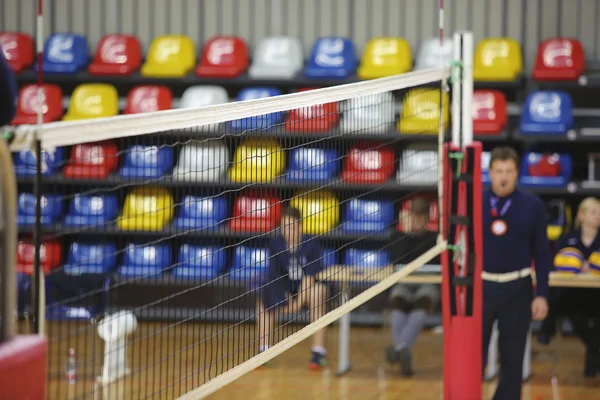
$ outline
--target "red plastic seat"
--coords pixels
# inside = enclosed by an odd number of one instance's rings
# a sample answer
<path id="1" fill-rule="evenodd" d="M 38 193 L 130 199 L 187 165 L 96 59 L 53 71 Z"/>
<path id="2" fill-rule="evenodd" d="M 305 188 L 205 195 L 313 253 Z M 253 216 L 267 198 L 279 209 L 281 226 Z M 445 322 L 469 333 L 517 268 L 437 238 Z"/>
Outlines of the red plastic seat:
<path id="1" fill-rule="evenodd" d="M 10 66 L 16 73 L 20 73 L 24 69 L 31 66 L 34 62 L 35 53 L 34 52 L 34 42 L 31 36 L 25 33 L 11 32 L 2 32 L 0 35 L 0 46 L 3 52 L 5 58 Z"/>
<path id="2" fill-rule="evenodd" d="M 384 183 L 394 174 L 395 164 L 394 150 L 388 147 L 382 147 L 376 144 L 360 144 L 349 151 L 344 163 L 344 168 L 341 175 L 343 180 L 347 182 L 360 183 Z"/>
<path id="3" fill-rule="evenodd" d="M 116 143 L 112 141 L 79 144 L 73 147 L 68 165 L 63 170 L 64 176 L 68 178 L 81 179 L 103 179 L 116 170 L 118 163 L 118 149 Z"/>
<path id="4" fill-rule="evenodd" d="M 196 74 L 201 77 L 211 77 L 234 78 L 247 71 L 249 64 L 249 54 L 247 46 L 244 40 L 238 37 L 232 36 L 217 36 L 209 40 L 205 46 L 202 52 L 199 63 L 196 69 Z"/>
<path id="5" fill-rule="evenodd" d="M 61 246 L 59 240 L 43 240 L 40 249 L 40 258 L 41 266 L 45 274 L 47 274 L 53 269 L 58 267 L 62 264 L 61 255 Z M 34 270 L 35 256 L 35 247 L 34 242 L 30 239 L 19 240 L 17 247 L 17 272 L 32 275 Z"/>
<path id="6" fill-rule="evenodd" d="M 89 75 L 128 75 L 134 72 L 140 68 L 142 60 L 142 55 L 141 46 L 137 38 L 131 35 L 112 34 L 103 36 L 99 43 L 93 60 L 88 69 Z"/>
<path id="7" fill-rule="evenodd" d="M 545 40 L 539 46 L 532 74 L 534 80 L 547 81 L 561 81 L 576 80 L 583 74 L 585 67 L 585 58 L 582 44 L 577 39 L 565 38 L 554 38 Z"/>
<path id="8" fill-rule="evenodd" d="M 144 113 L 172 109 L 172 101 L 173 97 L 170 89 L 164 86 L 137 86 L 130 91 L 128 95 L 124 112 L 126 114 Z"/>
<path id="9" fill-rule="evenodd" d="M 506 97 L 502 92 L 494 90 L 476 90 L 473 94 L 473 129 L 475 134 L 496 134 L 501 132 L 506 126 L 508 120 L 507 105 Z"/>
<path id="10" fill-rule="evenodd" d="M 16 114 L 11 124 L 13 125 L 32 124 L 37 124 L 38 102 L 38 84 L 32 84 L 24 87 L 20 90 Z M 44 84 L 42 87 L 42 102 L 43 122 L 46 123 L 60 120 L 63 114 L 62 97 L 62 90 L 58 85 L 50 84 Z"/>
<path id="11" fill-rule="evenodd" d="M 326 132 L 333 128 L 338 122 L 340 118 L 337 103 L 326 103 L 312 106 L 309 108 L 294 109 L 290 111 L 286 120 L 286 130 L 294 132 L 304 132 L 308 133 L 313 132 Z M 314 90 L 314 88 L 305 88 L 297 90 L 300 92 Z"/>
<path id="12" fill-rule="evenodd" d="M 268 195 L 257 192 L 249 191 L 242 194 L 236 199 L 233 212 L 233 217 L 230 221 L 230 229 L 234 231 L 249 232 L 268 232 L 275 229 L 278 226 L 281 214 L 281 199 L 275 195 Z"/>
<path id="13" fill-rule="evenodd" d="M 439 215 L 438 212 L 438 200 L 435 195 L 427 194 L 420 194 L 419 197 L 423 197 L 430 201 L 430 220 L 427 226 L 427 231 L 437 232 L 438 230 Z M 408 199 L 403 201 L 401 205 L 401 211 L 397 226 L 397 231 L 404 231 L 403 221 L 407 221 L 412 205 L 412 199 Z"/>

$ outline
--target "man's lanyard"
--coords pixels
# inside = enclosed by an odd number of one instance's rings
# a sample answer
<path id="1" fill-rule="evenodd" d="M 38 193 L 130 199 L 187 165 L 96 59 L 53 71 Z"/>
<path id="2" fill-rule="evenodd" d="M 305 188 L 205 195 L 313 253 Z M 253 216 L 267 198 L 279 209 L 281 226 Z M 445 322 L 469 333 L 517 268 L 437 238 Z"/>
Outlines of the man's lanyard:
<path id="1" fill-rule="evenodd" d="M 501 217 L 506 213 L 510 206 L 512 202 L 511 198 L 507 200 L 502 208 L 498 214 L 498 211 L 497 206 L 498 202 L 498 198 L 491 195 L 490 199 L 490 203 L 491 215 L 494 217 Z"/>

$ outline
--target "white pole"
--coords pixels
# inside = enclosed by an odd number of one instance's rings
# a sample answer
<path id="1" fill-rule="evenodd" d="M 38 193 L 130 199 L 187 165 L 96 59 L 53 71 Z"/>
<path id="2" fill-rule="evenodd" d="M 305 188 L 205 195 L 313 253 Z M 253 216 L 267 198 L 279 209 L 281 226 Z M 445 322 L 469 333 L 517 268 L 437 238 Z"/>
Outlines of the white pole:
<path id="1" fill-rule="evenodd" d="M 471 144 L 473 140 L 473 119 L 472 115 L 473 83 L 473 34 L 470 32 L 459 32 L 462 38 L 462 60 L 462 75 L 461 79 L 462 89 L 462 145 L 463 147 Z"/>
<path id="2" fill-rule="evenodd" d="M 451 73 L 452 81 L 452 106 L 451 110 L 452 124 L 452 144 L 457 147 L 460 147 L 460 141 L 461 119 L 460 111 L 461 103 L 461 88 L 460 75 L 456 75 L 455 67 L 452 67 Z M 454 46 L 454 56 L 453 58 L 454 62 L 460 62 L 462 59 L 461 40 L 461 36 L 459 32 L 455 32 L 453 42 Z"/>

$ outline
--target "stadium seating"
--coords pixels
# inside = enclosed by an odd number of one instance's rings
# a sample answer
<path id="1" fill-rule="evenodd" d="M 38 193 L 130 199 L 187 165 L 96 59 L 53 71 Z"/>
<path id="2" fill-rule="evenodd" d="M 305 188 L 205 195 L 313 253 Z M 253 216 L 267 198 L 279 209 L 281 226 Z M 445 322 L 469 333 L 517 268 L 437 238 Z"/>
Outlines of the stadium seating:
<path id="1" fill-rule="evenodd" d="M 454 51 L 452 38 L 443 38 L 443 44 L 440 43 L 440 38 L 438 37 L 424 41 L 420 47 L 417 55 L 414 69 L 419 70 L 433 68 L 446 67 L 450 65 L 454 58 L 453 49 Z"/>
<path id="2" fill-rule="evenodd" d="M 520 127 L 521 134 L 525 135 L 529 134 L 536 135 L 542 134 L 549 135 L 555 134 L 560 135 L 566 134 L 568 130 L 572 128 L 573 122 L 573 108 L 571 98 L 566 92 L 558 91 L 536 91 L 529 94 L 522 108 Z"/>
<path id="3" fill-rule="evenodd" d="M 172 173 L 173 167 L 173 149 L 170 145 L 158 146 L 154 146 L 132 145 L 126 152 L 123 159 L 123 163 L 119 170 L 118 174 L 122 177 L 127 178 L 137 178 L 154 179 L 163 177 Z"/>
<path id="4" fill-rule="evenodd" d="M 486 184 L 490 183 L 489 170 L 491 155 L 491 153 L 487 151 L 483 151 L 481 154 L 481 163 L 482 183 Z"/>
<path id="5" fill-rule="evenodd" d="M 40 223 L 44 226 L 48 226 L 57 223 L 61 218 L 63 213 L 62 206 L 62 197 L 54 194 L 42 194 L 40 203 L 41 213 Z M 34 225 L 36 220 L 36 214 L 35 210 L 36 206 L 36 198 L 34 194 L 30 193 L 20 193 L 18 198 L 17 225 L 21 228 L 25 228 Z"/>
<path id="6" fill-rule="evenodd" d="M 115 141 L 109 140 L 110 141 L 97 142 L 75 145 L 71 151 L 70 159 L 63 171 L 64 176 L 68 178 L 79 179 L 103 179 L 107 177 L 117 169 L 118 161 L 118 149 Z"/>
<path id="7" fill-rule="evenodd" d="M 438 230 L 439 219 L 438 208 L 438 199 L 436 195 L 430 193 L 428 194 L 418 194 L 419 197 L 423 197 L 429 201 L 430 205 L 430 212 L 429 221 L 426 228 L 428 231 L 437 232 Z M 404 200 L 401 204 L 401 213 L 400 217 L 398 221 L 397 230 L 400 231 L 405 231 L 405 225 L 409 220 L 408 216 L 410 212 L 412 205 L 412 198 Z"/>
<path id="8" fill-rule="evenodd" d="M 28 149 L 13 154 L 15 175 L 18 177 L 33 177 L 36 173 L 36 158 L 32 150 Z M 42 150 L 42 157 L 41 164 L 42 168 L 41 172 L 42 176 L 49 176 L 57 172 L 59 172 L 63 164 L 63 147 L 58 147 L 53 150 Z"/>
<path id="9" fill-rule="evenodd" d="M 392 148 L 372 143 L 360 143 L 352 148 L 344 160 L 344 168 L 341 176 L 344 181 L 355 183 L 385 183 L 393 174 L 395 167 L 395 161 L 394 151 Z"/>
<path id="10" fill-rule="evenodd" d="M 447 92 L 443 92 L 441 97 L 439 89 L 413 89 L 406 94 L 403 100 L 403 107 L 400 118 L 397 125 L 398 131 L 402 134 L 438 134 L 440 128 L 439 124 L 441 107 L 443 130 L 447 129 L 449 122 L 449 97 Z M 442 103 L 440 108 L 440 100 Z"/>
<path id="11" fill-rule="evenodd" d="M 249 76 L 255 79 L 262 79 L 266 78 L 277 79 L 290 79 L 296 76 L 302 69 L 304 65 L 304 60 L 302 46 L 299 39 L 291 37 L 268 37 L 260 41 L 255 51 L 252 64 L 249 69 Z"/>
<path id="12" fill-rule="evenodd" d="M 0 47 L 6 60 L 13 71 L 17 73 L 21 73 L 26 68 L 30 67 L 34 62 L 34 45 L 33 38 L 29 35 L 25 33 L 15 32 L 0 32 Z"/>
<path id="13" fill-rule="evenodd" d="M 275 112 L 268 114 L 260 115 L 232 121 L 229 128 L 234 131 L 244 131 L 267 130 L 282 123 L 284 118 L 284 112 Z M 248 88 L 244 89 L 238 94 L 237 101 L 245 101 L 271 97 L 280 95 L 281 93 L 278 89 L 272 88 L 260 88 Z"/>
<path id="14" fill-rule="evenodd" d="M 104 227 L 114 222 L 118 215 L 118 202 L 116 194 L 88 195 L 77 194 L 71 201 L 68 212 L 65 217 L 64 223 L 68 226 L 79 226 Z"/>
<path id="15" fill-rule="evenodd" d="M 134 231 L 162 231 L 170 224 L 173 217 L 173 210 L 174 202 L 172 196 L 166 189 L 145 186 L 134 188 L 126 197 L 122 214 L 118 219 L 118 226 L 121 230 Z"/>
<path id="16" fill-rule="evenodd" d="M 38 98 L 38 91 L 39 85 L 33 84 L 22 87 L 20 91 L 15 117 L 11 123 L 12 125 L 33 124 L 37 124 L 38 112 L 40 108 Z M 62 90 L 58 85 L 50 84 L 44 84 L 41 86 L 42 92 L 42 102 L 41 106 L 42 114 L 42 121 L 45 123 L 57 121 L 61 119 L 63 113 L 62 96 Z"/>
<path id="17" fill-rule="evenodd" d="M 240 245 L 235 248 L 232 259 L 229 277 L 233 279 L 250 281 L 255 284 L 259 284 L 266 278 L 270 260 L 270 256 L 268 248 L 262 248 Z"/>
<path id="18" fill-rule="evenodd" d="M 567 247 L 559 250 L 556 254 L 553 262 L 555 270 L 561 274 L 575 274 L 580 273 L 583 265 L 584 260 L 584 256 L 577 248 L 573 247 Z"/>
<path id="19" fill-rule="evenodd" d="M 340 122 L 340 128 L 342 132 L 347 133 L 371 134 L 386 133 L 391 129 L 391 125 L 395 122 L 396 116 L 396 108 L 392 93 L 387 92 L 374 95 L 363 96 L 358 98 L 351 99 L 343 103 L 341 107 L 343 112 Z"/>
<path id="20" fill-rule="evenodd" d="M 188 87 L 184 92 L 181 98 L 179 108 L 196 108 L 225 103 L 229 101 L 227 91 L 223 88 L 218 86 L 206 85 L 198 85 L 196 86 Z"/>
<path id="21" fill-rule="evenodd" d="M 146 62 L 142 65 L 141 72 L 142 76 L 158 78 L 182 78 L 188 74 L 194 67 L 195 63 L 195 46 L 191 38 L 181 35 L 163 35 L 155 38 L 152 42 L 146 58 Z"/>
<path id="22" fill-rule="evenodd" d="M 363 268 L 383 268 L 390 265 L 390 259 L 388 251 L 382 250 L 369 250 L 353 248 L 346 249 L 344 260 L 344 265 L 349 266 Z"/>
<path id="23" fill-rule="evenodd" d="M 489 134 L 498 134 L 504 130 L 508 121 L 507 104 L 506 97 L 502 92 L 495 90 L 475 90 L 473 94 L 472 104 L 473 122 L 473 132 L 478 135 Z"/>
<path id="24" fill-rule="evenodd" d="M 522 74 L 523 64 L 520 45 L 515 40 L 508 38 L 487 38 L 480 41 L 477 45 L 474 57 L 473 77 L 475 81 L 505 82 L 510 81 L 514 81 Z"/>
<path id="25" fill-rule="evenodd" d="M 136 71 L 140 68 L 142 60 L 142 51 L 141 46 L 137 38 L 133 35 L 113 34 L 102 36 L 98 44 L 94 58 L 88 69 L 89 75 L 110 75 L 114 76 L 125 75 L 129 75 Z"/>
<path id="26" fill-rule="evenodd" d="M 45 274 L 48 274 L 52 270 L 62 265 L 62 256 L 61 245 L 58 240 L 42 240 L 40 248 L 40 265 Z M 28 275 L 32 275 L 35 268 L 35 243 L 30 239 L 22 239 L 18 241 L 16 258 L 17 260 L 17 273 L 22 273 Z"/>
<path id="27" fill-rule="evenodd" d="M 339 168 L 339 162 L 336 150 L 330 149 L 313 148 L 305 147 L 301 147 L 293 149 L 290 156 L 290 166 L 287 172 L 286 178 L 290 181 L 307 182 L 325 182 L 332 181 L 337 175 Z"/>
<path id="28" fill-rule="evenodd" d="M 163 271 L 167 271 L 171 265 L 172 261 L 171 246 L 165 243 L 148 245 L 139 245 L 131 243 L 126 246 L 123 256 L 123 260 L 117 271 L 119 275 L 126 277 L 156 277 L 161 275 Z"/>
<path id="29" fill-rule="evenodd" d="M 551 38 L 541 42 L 538 48 L 535 64 L 532 73 L 532 79 L 539 81 L 561 81 L 576 80 L 584 73 L 585 67 L 585 60 L 583 47 L 580 41 L 576 39 L 566 38 Z"/>
<path id="30" fill-rule="evenodd" d="M 95 242 L 88 242 L 76 241 L 71 244 L 69 249 L 66 262 L 63 268 L 65 274 L 77 276 L 88 274 L 108 274 L 115 270 L 117 258 L 117 248 L 113 243 Z"/>
<path id="31" fill-rule="evenodd" d="M 44 48 L 42 69 L 44 73 L 51 73 L 74 74 L 80 71 L 86 67 L 88 62 L 88 47 L 86 37 L 76 34 L 59 33 L 50 35 L 46 41 Z M 37 72 L 39 65 L 36 63 L 34 67 Z"/>
<path id="32" fill-rule="evenodd" d="M 353 198 L 346 203 L 344 217 L 341 227 L 344 231 L 348 232 L 364 234 L 384 232 L 394 227 L 394 206 L 392 201 L 384 200 L 379 200 L 360 198 Z"/>
<path id="33" fill-rule="evenodd" d="M 552 199 L 547 204 L 547 220 L 548 218 L 547 236 L 550 241 L 556 241 L 562 236 L 563 232 L 570 230 L 571 212 L 570 205 L 566 203 L 564 199 Z"/>
<path id="34" fill-rule="evenodd" d="M 221 140 L 212 140 L 208 142 L 198 143 L 189 143 L 183 146 L 180 151 L 178 161 L 173 173 L 173 178 L 178 180 L 192 182 L 215 182 L 226 179 L 226 173 L 229 166 L 229 150 Z"/>
<path id="35" fill-rule="evenodd" d="M 173 96 L 169 88 L 165 86 L 154 86 L 148 85 L 146 86 L 137 86 L 131 90 L 128 94 L 124 111 L 125 114 L 131 114 L 144 113 L 172 109 Z"/>
<path id="36" fill-rule="evenodd" d="M 303 233 L 309 235 L 325 234 L 336 227 L 339 221 L 340 215 L 340 205 L 338 199 L 330 192 L 326 190 L 312 190 L 298 192 L 290 201 L 290 206 L 296 208 L 301 212 L 302 218 Z"/>
<path id="37" fill-rule="evenodd" d="M 288 131 L 295 132 L 309 133 L 314 132 L 326 132 L 331 130 L 337 123 L 340 117 L 336 103 L 325 103 L 303 108 L 290 110 L 290 111 L 286 120 L 286 128 Z M 313 89 L 308 88 L 306 89 L 300 89 L 299 92 L 308 91 Z"/>
<path id="38" fill-rule="evenodd" d="M 367 44 L 358 70 L 358 77 L 361 79 L 372 79 L 405 73 L 412 69 L 412 59 L 410 47 L 407 41 L 401 38 L 383 37 L 372 38 Z"/>
<path id="39" fill-rule="evenodd" d="M 175 227 L 179 230 L 194 230 L 209 229 L 213 230 L 218 228 L 220 224 L 229 218 L 229 204 L 227 199 L 223 196 L 212 197 L 214 196 L 204 197 L 188 195 L 183 198 L 178 217 L 175 219 Z"/>
<path id="40" fill-rule="evenodd" d="M 249 53 L 246 42 L 242 38 L 233 36 L 218 36 L 210 39 L 206 44 L 201 54 L 199 63 L 195 71 L 197 75 L 201 77 L 224 78 L 235 78 L 247 71 L 249 64 Z"/>
<path id="41" fill-rule="evenodd" d="M 321 261 L 324 268 L 327 268 L 338 264 L 338 255 L 336 251 L 337 250 L 325 249 L 322 252 L 322 256 Z"/>
<path id="42" fill-rule="evenodd" d="M 66 121 L 107 117 L 117 115 L 119 111 L 117 90 L 114 86 L 107 84 L 82 84 L 77 86 L 72 95 L 70 103 L 66 114 L 62 119 Z"/>
<path id="43" fill-rule="evenodd" d="M 172 271 L 173 276 L 181 278 L 202 279 L 212 279 L 216 277 L 227 270 L 227 254 L 226 250 L 215 246 L 201 246 L 188 244 L 184 244 L 179 248 L 177 262 Z"/>
<path id="44" fill-rule="evenodd" d="M 304 75 L 309 78 L 340 78 L 342 79 L 347 78 L 356 71 L 357 66 L 356 51 L 351 39 L 340 37 L 324 37 L 316 40 L 313 46 L 306 66 L 304 70 Z"/>
<path id="45" fill-rule="evenodd" d="M 413 185 L 436 185 L 439 179 L 438 172 L 438 152 L 436 146 L 431 144 L 423 143 L 421 144 L 411 144 L 402 152 L 396 177 L 396 179 L 400 184 Z"/>
<path id="46" fill-rule="evenodd" d="M 520 171 L 519 184 L 526 186 L 564 186 L 571 181 L 572 173 L 572 160 L 570 155 L 565 154 L 534 152 L 525 152 Z"/>
<path id="47" fill-rule="evenodd" d="M 233 165 L 229 171 L 229 177 L 232 182 L 268 182 L 280 176 L 284 171 L 286 163 L 285 158 L 285 153 L 281 148 L 278 142 L 274 140 L 261 138 L 251 138 L 243 141 L 237 148 L 234 154 Z"/>
<path id="48" fill-rule="evenodd" d="M 263 191 L 254 191 L 250 190 L 244 192 L 237 197 L 234 205 L 232 218 L 229 222 L 229 226 L 232 231 L 247 232 L 268 232 L 274 230 L 279 224 L 282 208 L 282 203 L 279 197 L 274 194 L 267 194 Z"/>

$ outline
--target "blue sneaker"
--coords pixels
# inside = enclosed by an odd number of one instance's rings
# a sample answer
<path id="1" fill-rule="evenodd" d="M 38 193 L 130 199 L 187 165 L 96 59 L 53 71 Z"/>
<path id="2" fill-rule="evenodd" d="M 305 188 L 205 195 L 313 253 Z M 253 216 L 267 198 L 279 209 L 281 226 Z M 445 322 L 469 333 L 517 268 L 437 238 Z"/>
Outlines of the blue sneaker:
<path id="1" fill-rule="evenodd" d="M 313 351 L 311 360 L 309 364 L 309 369 L 314 371 L 317 370 L 321 369 L 327 365 L 327 360 L 325 355 L 318 352 Z"/>

